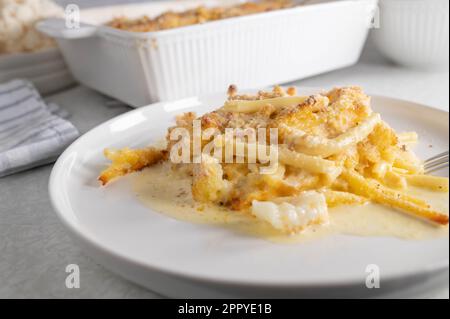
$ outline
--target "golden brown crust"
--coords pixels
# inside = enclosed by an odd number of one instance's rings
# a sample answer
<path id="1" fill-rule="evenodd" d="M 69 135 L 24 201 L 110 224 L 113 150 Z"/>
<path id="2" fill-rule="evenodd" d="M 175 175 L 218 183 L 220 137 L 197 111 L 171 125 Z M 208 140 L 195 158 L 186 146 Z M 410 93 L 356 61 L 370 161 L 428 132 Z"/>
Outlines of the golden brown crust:
<path id="1" fill-rule="evenodd" d="M 263 106 L 257 111 L 253 113 L 243 113 L 227 111 L 222 108 L 206 114 L 196 119 L 200 120 L 202 129 L 213 128 L 224 134 L 225 128 L 248 128 L 269 127 L 278 128 L 282 123 L 298 128 L 310 134 L 326 137 L 334 136 L 356 125 L 359 120 L 365 118 L 370 112 L 369 106 L 364 105 L 368 98 L 359 87 L 337 88 L 325 94 L 312 95 L 299 105 L 288 106 L 278 109 L 269 104 Z M 232 191 L 227 194 L 227 198 L 222 198 L 224 204 L 235 210 L 242 210 L 250 207 L 252 200 L 270 200 L 282 196 L 292 196 L 306 190 L 327 186 L 328 181 L 317 175 L 311 175 L 301 170 L 288 168 L 284 175 L 285 181 L 269 175 L 255 174 L 248 169 L 246 164 L 222 164 L 223 178 L 233 185 Z M 272 91 L 260 91 L 255 95 L 239 95 L 235 85 L 231 85 L 228 89 L 229 99 L 242 100 L 262 100 L 290 95 L 298 92 L 293 88 L 286 90 L 276 85 Z M 350 166 L 354 167 L 358 162 L 358 154 L 355 148 L 339 155 L 343 158 L 334 158 L 334 160 L 348 161 Z M 193 113 L 187 113 L 177 117 L 177 125 L 191 130 L 194 117 Z M 197 198 L 204 198 L 199 190 L 204 188 L 197 185 L 207 185 L 207 183 L 194 183 L 193 192 Z M 283 143 L 284 139 L 282 130 L 279 130 L 279 143 Z M 340 127 L 334 121 L 338 117 L 342 117 Z M 175 141 L 168 141 L 168 152 Z M 372 141 L 365 141 L 372 146 Z M 389 144 L 391 139 L 384 141 Z"/>
<path id="2" fill-rule="evenodd" d="M 108 168 L 102 171 L 98 179 L 104 186 L 114 179 L 130 173 L 138 171 L 144 168 L 157 163 L 164 159 L 167 154 L 165 150 L 160 150 L 149 146 L 148 148 L 132 150 L 127 148 L 119 150 L 112 150 L 106 149 L 104 152 L 105 157 L 112 161 L 112 164 L 108 166 Z"/>
<path id="3" fill-rule="evenodd" d="M 118 17 L 109 22 L 107 25 L 114 28 L 134 32 L 146 32 L 170 29 L 213 21 L 234 17 L 282 9 L 294 6 L 291 0 L 262 0 L 258 2 L 249 2 L 229 7 L 216 7 L 210 8 L 202 6 L 182 12 L 176 12 L 168 11 L 152 19 L 146 16 L 136 19 L 128 19 L 125 17 Z"/>

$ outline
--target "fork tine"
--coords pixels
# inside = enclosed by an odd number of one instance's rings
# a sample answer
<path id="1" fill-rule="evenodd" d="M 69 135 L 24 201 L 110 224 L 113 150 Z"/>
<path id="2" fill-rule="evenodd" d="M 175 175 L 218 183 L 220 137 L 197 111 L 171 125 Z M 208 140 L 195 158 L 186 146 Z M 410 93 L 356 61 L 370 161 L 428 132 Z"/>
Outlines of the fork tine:
<path id="1" fill-rule="evenodd" d="M 449 157 L 449 151 L 442 153 L 435 156 L 426 160 L 424 163 L 424 167 L 426 168 L 440 163 L 443 161 L 447 161 L 448 163 Z"/>
<path id="2" fill-rule="evenodd" d="M 438 166 L 448 163 L 448 160 L 440 160 L 442 161 L 438 161 L 433 164 L 426 167 L 425 169 L 431 169 L 437 166 Z"/>
<path id="3" fill-rule="evenodd" d="M 424 169 L 428 168 L 432 168 L 434 166 L 442 164 L 440 163 L 445 163 L 449 161 L 449 160 L 448 156 L 447 158 L 443 158 L 439 160 L 436 160 L 430 163 L 426 163 L 428 164 L 424 165 Z"/>
<path id="4" fill-rule="evenodd" d="M 449 155 L 449 151 L 447 151 L 442 153 L 441 153 L 434 156 L 425 160 L 424 163 L 432 162 L 433 161 L 443 157 L 448 157 Z"/>
<path id="5" fill-rule="evenodd" d="M 434 156 L 428 159 L 423 162 L 424 172 L 425 173 L 427 174 L 441 169 L 449 166 L 449 151 L 448 151 L 441 153 Z"/>
<path id="6" fill-rule="evenodd" d="M 435 166 L 428 168 L 426 168 L 424 172 L 427 174 L 433 172 L 434 172 L 441 169 L 445 168 L 449 166 L 449 162 L 447 161 L 445 162 L 443 162 Z"/>

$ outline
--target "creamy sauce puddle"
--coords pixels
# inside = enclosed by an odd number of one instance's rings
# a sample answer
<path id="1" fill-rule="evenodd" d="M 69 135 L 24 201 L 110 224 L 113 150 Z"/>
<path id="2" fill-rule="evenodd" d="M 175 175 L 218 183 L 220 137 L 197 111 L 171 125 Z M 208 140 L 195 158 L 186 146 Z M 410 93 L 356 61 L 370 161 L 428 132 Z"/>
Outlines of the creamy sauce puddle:
<path id="1" fill-rule="evenodd" d="M 260 221 L 248 214 L 229 210 L 225 208 L 212 205 L 199 204 L 194 201 L 191 194 L 191 179 L 171 170 L 167 163 L 146 169 L 132 177 L 133 190 L 138 198 L 146 207 L 176 219 L 193 223 L 221 225 L 239 233 L 254 236 L 281 243 L 296 243 L 324 237 L 333 234 L 343 234 L 361 236 L 393 237 L 416 240 L 448 237 L 449 232 L 448 227 L 436 226 L 408 215 L 377 204 L 370 203 L 362 206 L 340 206 L 329 210 L 330 220 L 329 225 L 312 227 L 299 234 L 293 235 L 280 234 L 266 223 Z M 411 188 L 410 194 L 427 200 L 432 206 L 441 211 L 448 213 L 449 209 L 449 193 L 434 192 L 421 189 Z"/>

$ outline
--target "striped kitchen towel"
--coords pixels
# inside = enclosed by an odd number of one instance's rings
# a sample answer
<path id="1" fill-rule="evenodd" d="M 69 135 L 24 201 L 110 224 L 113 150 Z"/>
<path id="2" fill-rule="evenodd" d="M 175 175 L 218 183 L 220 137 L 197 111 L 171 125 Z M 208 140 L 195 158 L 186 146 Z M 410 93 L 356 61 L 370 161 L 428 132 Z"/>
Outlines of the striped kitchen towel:
<path id="1" fill-rule="evenodd" d="M 15 80 L 0 85 L 0 177 L 41 165 L 54 161 L 58 156 L 79 134 L 77 129 L 68 121 L 63 118 L 68 115 L 55 104 L 46 104 L 32 84 L 25 80 Z"/>

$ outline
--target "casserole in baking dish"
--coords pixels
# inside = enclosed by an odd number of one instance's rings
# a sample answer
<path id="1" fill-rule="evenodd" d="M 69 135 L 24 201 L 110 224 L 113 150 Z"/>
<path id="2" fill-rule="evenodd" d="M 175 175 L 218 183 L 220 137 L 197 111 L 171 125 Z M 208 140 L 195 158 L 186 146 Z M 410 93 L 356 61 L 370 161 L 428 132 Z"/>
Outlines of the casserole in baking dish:
<path id="1" fill-rule="evenodd" d="M 182 11 L 203 4 L 207 6 L 230 5 L 239 1 L 190 1 L 173 1 L 92 9 L 81 12 L 82 26 L 77 29 L 66 29 L 63 20 L 52 19 L 41 22 L 38 26 L 40 30 L 56 39 L 71 70 L 76 78 L 85 85 L 137 107 L 157 101 L 174 99 L 219 91 L 229 83 L 235 83 L 244 88 L 259 87 L 292 81 L 354 64 L 358 60 L 369 30 L 370 23 L 377 1 L 370 0 L 323 2 L 257 14 L 242 16 L 178 28 L 152 32 L 130 32 L 109 27 L 104 24 L 118 16 L 133 18 L 144 15 L 155 16 L 167 10 Z"/>

